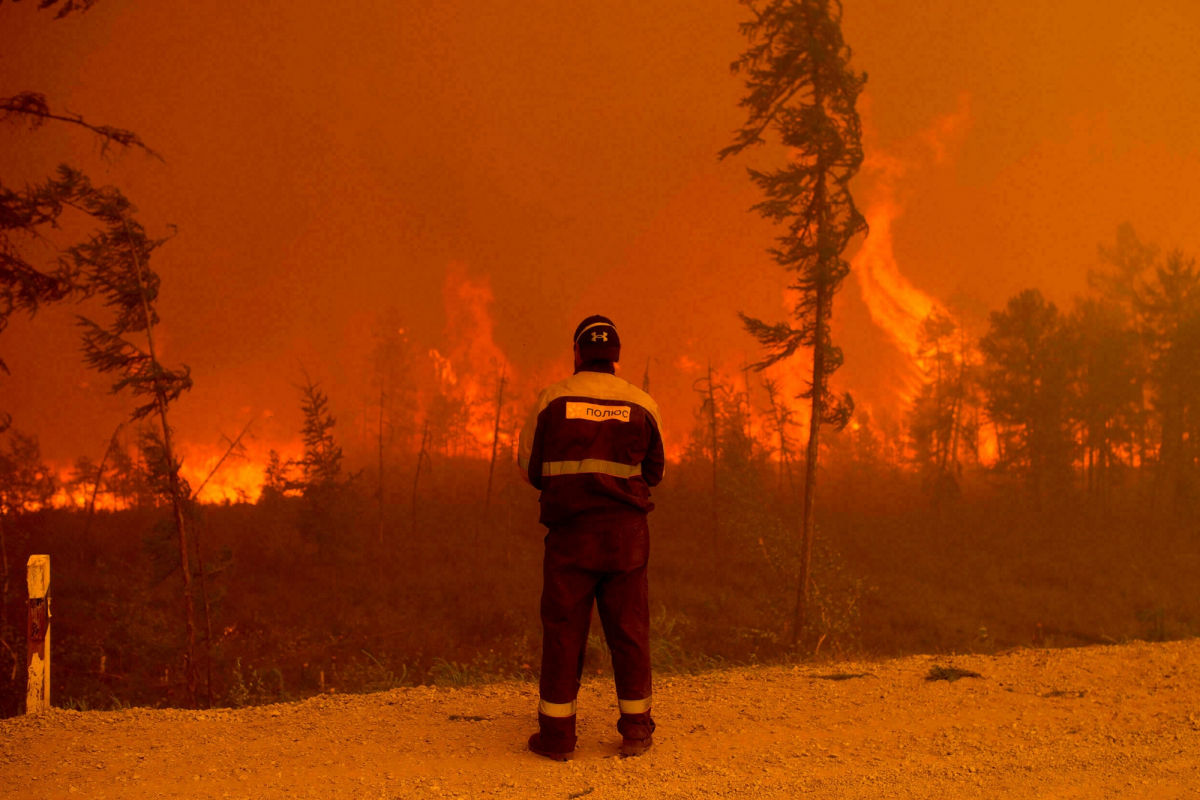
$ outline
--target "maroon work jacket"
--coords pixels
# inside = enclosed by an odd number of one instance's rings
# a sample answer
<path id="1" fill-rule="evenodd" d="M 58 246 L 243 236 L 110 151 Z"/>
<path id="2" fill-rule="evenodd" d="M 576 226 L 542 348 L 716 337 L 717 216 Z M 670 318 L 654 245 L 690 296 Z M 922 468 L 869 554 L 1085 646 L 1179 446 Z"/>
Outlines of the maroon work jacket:
<path id="1" fill-rule="evenodd" d="M 529 482 L 541 491 L 541 523 L 548 527 L 562 524 L 580 514 L 631 511 L 644 514 L 653 509 L 649 488 L 662 481 L 665 461 L 658 406 L 648 394 L 613 374 L 584 370 L 543 390 L 520 435 L 519 464 Z"/>

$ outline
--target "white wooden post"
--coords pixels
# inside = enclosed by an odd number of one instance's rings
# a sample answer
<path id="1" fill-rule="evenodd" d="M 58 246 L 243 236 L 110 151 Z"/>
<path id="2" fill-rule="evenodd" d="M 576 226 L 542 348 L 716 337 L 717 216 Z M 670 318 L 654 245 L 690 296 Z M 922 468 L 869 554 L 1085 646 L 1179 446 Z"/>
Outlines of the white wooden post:
<path id="1" fill-rule="evenodd" d="M 28 674 L 26 714 L 36 714 L 48 711 L 50 707 L 50 598 L 50 557 L 46 555 L 30 555 L 27 562 L 28 610 L 27 635 Z"/>

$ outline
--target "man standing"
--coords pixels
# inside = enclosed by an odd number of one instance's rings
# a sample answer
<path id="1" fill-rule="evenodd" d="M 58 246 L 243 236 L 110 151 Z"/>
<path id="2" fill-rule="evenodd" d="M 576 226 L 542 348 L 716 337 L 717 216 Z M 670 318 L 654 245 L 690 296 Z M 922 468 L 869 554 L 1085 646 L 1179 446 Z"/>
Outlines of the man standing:
<path id="1" fill-rule="evenodd" d="M 547 527 L 541 611 L 543 633 L 538 732 L 529 737 L 530 750 L 556 760 L 566 760 L 575 748 L 576 700 L 584 664 L 592 608 L 595 601 L 611 653 L 620 713 L 621 755 L 639 755 L 652 745 L 652 734 L 647 571 L 649 535 L 646 516 L 653 508 L 649 488 L 661 482 L 665 461 L 658 408 L 652 397 L 614 374 L 620 351 L 620 339 L 611 320 L 597 314 L 582 321 L 574 333 L 574 376 L 544 389 L 520 436 L 519 463 L 533 487 L 540 489 L 540 522 Z"/>

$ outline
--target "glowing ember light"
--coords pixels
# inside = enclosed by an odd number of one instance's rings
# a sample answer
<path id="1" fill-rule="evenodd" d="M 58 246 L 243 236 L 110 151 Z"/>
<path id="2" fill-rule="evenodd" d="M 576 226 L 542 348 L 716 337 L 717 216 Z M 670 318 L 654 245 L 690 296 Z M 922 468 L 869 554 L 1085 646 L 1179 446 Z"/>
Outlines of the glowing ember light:
<path id="1" fill-rule="evenodd" d="M 254 442 L 240 452 L 231 453 L 218 468 L 226 447 L 187 445 L 180 474 L 194 493 L 196 501 L 205 504 L 218 504 L 244 502 L 255 503 L 261 496 L 271 449 L 275 450 L 283 461 L 298 460 L 303 452 L 302 444 L 297 441 L 270 445 Z M 73 467 L 57 464 L 52 467 L 60 486 L 49 502 L 50 507 L 86 510 L 93 501 L 94 486 L 90 482 L 80 485 L 71 483 Z M 138 500 L 130 495 L 124 495 L 112 485 L 116 479 L 111 462 L 106 465 L 99 492 L 94 493 L 95 510 L 114 511 L 134 507 Z"/>
<path id="2" fill-rule="evenodd" d="M 267 446 L 256 441 L 245 447 L 241 453 L 231 453 L 219 467 L 217 466 L 225 452 L 224 448 L 190 446 L 180 472 L 195 494 L 198 502 L 210 504 L 245 502 L 257 502 L 261 495 L 265 481 L 270 449 L 276 450 L 282 461 L 298 460 L 303 452 L 303 445 L 299 441 Z"/>
<path id="3" fill-rule="evenodd" d="M 996 464 L 999 459 L 999 447 L 994 429 L 987 427 L 982 427 L 979 433 L 978 447 L 979 463 L 985 466 L 992 466 Z"/>

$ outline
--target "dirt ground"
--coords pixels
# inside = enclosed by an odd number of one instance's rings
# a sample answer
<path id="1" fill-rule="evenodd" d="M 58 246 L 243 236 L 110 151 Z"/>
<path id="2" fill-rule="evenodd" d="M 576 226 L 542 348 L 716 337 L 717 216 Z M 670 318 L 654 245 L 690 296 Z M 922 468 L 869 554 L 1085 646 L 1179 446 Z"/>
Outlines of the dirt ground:
<path id="1" fill-rule="evenodd" d="M 527 753 L 524 742 L 535 723 L 535 686 L 526 683 L 454 689 L 419 687 L 358 696 L 327 695 L 295 703 L 235 710 L 198 711 L 134 709 L 117 712 L 54 711 L 44 716 L 0 720 L 0 798 L 379 798 L 383 800 L 432 797 L 563 798 L 819 797 L 824 798 L 1200 798 L 1200 640 L 1058 650 L 1021 650 L 994 656 L 922 656 L 877 662 L 842 662 L 794 667 L 744 668 L 657 680 L 654 711 L 659 727 L 654 749 L 640 758 L 618 758 L 613 691 L 606 681 L 587 680 L 580 695 L 579 747 L 572 762 L 555 763 Z M 937 666 L 979 672 L 953 681 L 926 679 Z"/>

